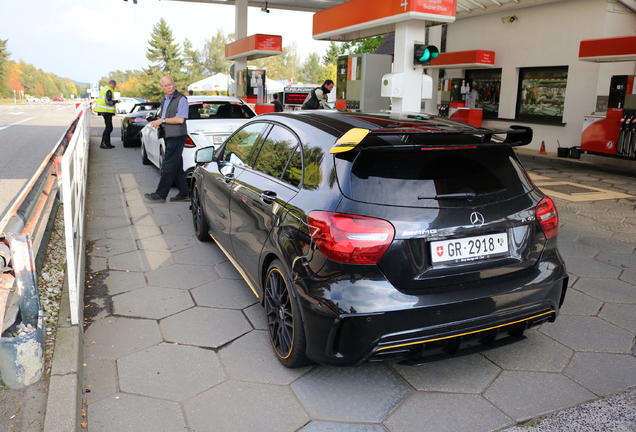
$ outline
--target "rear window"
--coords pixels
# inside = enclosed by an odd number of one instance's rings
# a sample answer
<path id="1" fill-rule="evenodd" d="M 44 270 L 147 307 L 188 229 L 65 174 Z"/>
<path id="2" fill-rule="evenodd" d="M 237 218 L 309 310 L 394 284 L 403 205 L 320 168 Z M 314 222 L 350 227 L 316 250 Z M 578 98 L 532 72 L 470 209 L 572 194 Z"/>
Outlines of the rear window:
<path id="1" fill-rule="evenodd" d="M 217 119 L 240 118 L 245 119 L 254 117 L 254 114 L 248 106 L 237 103 L 213 101 L 195 101 L 193 102 L 189 102 L 189 112 L 188 120 L 209 119 Z"/>
<path id="2" fill-rule="evenodd" d="M 358 152 L 351 166 L 349 190 L 350 198 L 360 201 L 386 205 L 417 207 L 462 207 L 468 205 L 475 206 L 503 201 L 526 193 L 532 189 L 532 185 L 526 177 L 523 169 L 514 157 L 512 149 L 503 146 L 493 148 L 446 150 L 395 149 L 383 150 L 370 150 Z"/>

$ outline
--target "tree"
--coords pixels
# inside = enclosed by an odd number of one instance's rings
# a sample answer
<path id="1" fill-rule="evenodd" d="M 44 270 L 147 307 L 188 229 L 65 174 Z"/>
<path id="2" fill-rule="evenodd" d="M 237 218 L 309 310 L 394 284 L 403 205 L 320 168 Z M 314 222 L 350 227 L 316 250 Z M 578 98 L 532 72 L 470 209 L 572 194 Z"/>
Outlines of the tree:
<path id="1" fill-rule="evenodd" d="M 217 30 L 217 34 L 211 38 L 205 40 L 201 54 L 202 72 L 206 77 L 218 73 L 222 73 L 227 74 L 233 62 L 225 60 L 225 45 L 234 40 L 234 36 L 230 35 L 226 37 L 222 30 Z"/>
<path id="2" fill-rule="evenodd" d="M 324 81 L 324 77 L 328 74 L 328 68 L 322 65 L 320 56 L 316 53 L 311 53 L 303 63 L 300 69 L 298 77 L 298 81 L 305 83 L 320 84 Z"/>
<path id="3" fill-rule="evenodd" d="M 331 41 L 327 50 L 322 58 L 325 65 L 331 65 L 337 66 L 337 61 L 338 57 L 345 55 L 346 51 L 342 43 L 338 43 Z"/>
<path id="4" fill-rule="evenodd" d="M 193 48 L 192 43 L 186 38 L 183 44 L 184 68 L 184 73 L 188 76 L 189 80 L 194 82 L 199 80 L 204 77 L 203 72 L 203 67 L 201 59 L 201 53 Z"/>
<path id="5" fill-rule="evenodd" d="M 300 68 L 300 63 L 296 44 L 294 43 L 284 47 L 281 54 L 274 56 L 267 57 L 249 62 L 249 65 L 253 65 L 260 69 L 266 69 L 267 73 L 267 77 L 273 80 L 285 80 L 289 79 L 296 81 L 298 76 L 298 72 Z"/>
<path id="6" fill-rule="evenodd" d="M 8 75 L 7 68 L 7 64 L 9 59 L 10 53 L 7 48 L 7 44 L 8 40 L 0 40 L 0 95 L 8 96 L 10 92 L 7 79 Z"/>
<path id="7" fill-rule="evenodd" d="M 372 53 L 377 49 L 382 42 L 384 36 L 377 36 L 375 37 L 348 42 L 343 43 L 342 47 L 346 54 Z"/>
<path id="8" fill-rule="evenodd" d="M 159 22 L 154 26 L 146 53 L 146 57 L 151 63 L 147 69 L 143 69 L 147 76 L 142 81 L 144 93 L 155 99 L 159 98 L 163 93 L 159 83 L 162 76 L 169 75 L 174 79 L 176 90 L 185 91 L 187 84 L 185 74 L 182 72 L 184 65 L 178 45 L 174 41 L 171 29 L 165 20 L 162 17 Z"/>

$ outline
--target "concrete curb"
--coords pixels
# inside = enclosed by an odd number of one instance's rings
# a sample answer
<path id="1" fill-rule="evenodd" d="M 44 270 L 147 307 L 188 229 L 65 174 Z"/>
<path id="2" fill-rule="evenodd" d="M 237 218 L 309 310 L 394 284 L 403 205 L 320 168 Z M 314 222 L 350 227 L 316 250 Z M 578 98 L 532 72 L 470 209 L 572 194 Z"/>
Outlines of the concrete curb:
<path id="1" fill-rule="evenodd" d="M 72 325 L 70 321 L 70 307 L 68 287 L 68 275 L 65 275 L 62 298 L 60 302 L 60 309 L 58 317 L 58 327 L 53 357 L 44 427 L 43 432 L 68 432 L 75 431 L 79 432 L 83 430 L 81 425 L 83 398 L 83 333 L 81 325 Z"/>

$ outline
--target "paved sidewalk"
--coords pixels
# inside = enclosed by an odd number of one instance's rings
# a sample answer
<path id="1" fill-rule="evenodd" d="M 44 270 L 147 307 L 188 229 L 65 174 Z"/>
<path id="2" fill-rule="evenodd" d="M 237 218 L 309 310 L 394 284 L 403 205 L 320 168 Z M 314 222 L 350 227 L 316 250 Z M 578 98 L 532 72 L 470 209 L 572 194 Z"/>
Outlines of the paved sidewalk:
<path id="1" fill-rule="evenodd" d="M 115 150 L 99 150 L 97 137 L 92 137 L 87 205 L 88 265 L 86 317 L 88 321 L 84 336 L 84 383 L 89 432 L 101 432 L 314 431 L 497 431 L 573 406 L 579 409 L 574 418 L 587 415 L 581 405 L 629 390 L 636 385 L 636 254 L 636 198 L 609 199 L 574 202 L 556 197 L 561 223 L 559 242 L 570 272 L 570 289 L 558 320 L 528 332 L 524 341 L 475 354 L 412 367 L 392 363 L 370 364 L 357 368 L 315 366 L 291 371 L 281 366 L 272 353 L 266 332 L 263 308 L 215 243 L 200 243 L 194 236 L 188 203 L 153 203 L 143 200 L 143 193 L 155 191 L 159 176 L 157 168 L 142 165 L 139 148 L 126 149 L 114 138 Z M 525 158 L 527 168 L 545 182 L 559 180 L 636 196 L 636 178 Z M 633 391 L 619 395 L 623 416 L 609 416 L 596 431 L 636 431 L 636 405 Z M 548 429 L 537 429 L 518 428 L 514 431 L 571 430 L 547 424 Z"/>

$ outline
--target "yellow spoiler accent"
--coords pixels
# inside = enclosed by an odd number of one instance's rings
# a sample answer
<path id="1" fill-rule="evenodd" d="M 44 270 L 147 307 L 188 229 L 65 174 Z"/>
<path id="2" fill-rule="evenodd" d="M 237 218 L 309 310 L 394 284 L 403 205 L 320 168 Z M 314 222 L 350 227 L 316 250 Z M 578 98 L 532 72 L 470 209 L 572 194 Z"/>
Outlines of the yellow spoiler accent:
<path id="1" fill-rule="evenodd" d="M 339 138 L 329 152 L 332 154 L 350 151 L 354 148 L 371 132 L 367 129 L 357 128 L 352 128 Z"/>

